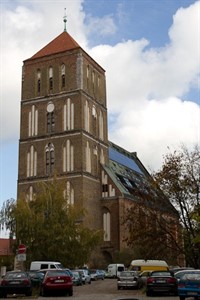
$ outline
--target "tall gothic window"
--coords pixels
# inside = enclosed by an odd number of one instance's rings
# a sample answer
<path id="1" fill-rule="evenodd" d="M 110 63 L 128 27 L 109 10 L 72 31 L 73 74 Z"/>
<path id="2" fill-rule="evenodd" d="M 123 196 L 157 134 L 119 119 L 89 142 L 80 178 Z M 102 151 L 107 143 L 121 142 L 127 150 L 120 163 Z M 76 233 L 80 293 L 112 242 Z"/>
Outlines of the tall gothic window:
<path id="1" fill-rule="evenodd" d="M 88 140 L 87 142 L 86 149 L 86 171 L 91 173 L 91 151 Z"/>
<path id="2" fill-rule="evenodd" d="M 47 133 L 51 133 L 54 132 L 55 125 L 54 110 L 54 104 L 51 102 L 49 102 L 47 106 Z"/>
<path id="3" fill-rule="evenodd" d="M 33 145 L 31 145 L 29 152 L 27 154 L 27 177 L 32 177 L 37 175 L 37 152 L 35 150 Z"/>
<path id="4" fill-rule="evenodd" d="M 52 90 L 53 88 L 53 69 L 51 66 L 49 69 L 49 89 Z"/>
<path id="5" fill-rule="evenodd" d="M 104 138 L 104 131 L 103 133 L 104 128 L 103 115 L 101 111 L 100 110 L 99 123 L 99 137 L 102 141 Z"/>
<path id="6" fill-rule="evenodd" d="M 34 192 L 33 187 L 34 186 L 30 185 L 27 191 L 26 196 L 26 200 L 29 201 L 33 201 L 34 199 Z"/>
<path id="7" fill-rule="evenodd" d="M 28 133 L 29 137 L 32 136 L 36 136 L 38 133 L 38 111 L 35 106 L 36 105 L 32 105 L 30 112 L 29 110 L 28 126 Z"/>
<path id="8" fill-rule="evenodd" d="M 45 150 L 46 158 L 46 173 L 47 175 L 51 175 L 53 173 L 54 169 L 55 158 L 54 147 L 52 143 L 50 143 L 46 146 Z"/>
<path id="9" fill-rule="evenodd" d="M 86 73 L 87 72 L 86 74 L 87 78 L 87 89 L 89 86 L 89 69 L 90 69 L 88 64 L 87 69 Z"/>
<path id="10" fill-rule="evenodd" d="M 62 64 L 61 69 L 61 87 L 64 88 L 65 86 L 65 64 Z"/>
<path id="11" fill-rule="evenodd" d="M 72 145 L 70 140 L 67 140 L 63 148 L 63 172 L 69 172 L 74 170 L 74 149 L 73 145 Z"/>
<path id="12" fill-rule="evenodd" d="M 40 94 L 41 88 L 41 72 L 38 68 L 37 75 L 37 90 L 38 94 Z"/>
<path id="13" fill-rule="evenodd" d="M 110 213 L 111 212 L 107 211 L 103 213 L 103 223 L 104 237 L 104 241 L 110 241 L 110 226 L 111 228 L 110 224 L 111 226 L 110 221 Z"/>
<path id="14" fill-rule="evenodd" d="M 71 100 L 69 97 L 64 105 L 63 110 L 63 129 L 64 131 L 69 130 L 73 130 L 74 128 L 74 102 L 73 104 Z"/>
<path id="15" fill-rule="evenodd" d="M 90 127 L 89 129 L 90 119 L 89 108 L 88 101 L 85 102 L 84 111 L 84 120 L 85 130 L 89 132 L 89 131 Z"/>
<path id="16" fill-rule="evenodd" d="M 68 201 L 66 202 L 70 205 L 74 205 L 74 189 L 72 185 L 69 181 L 67 181 L 66 190 L 64 190 L 64 198 Z"/>

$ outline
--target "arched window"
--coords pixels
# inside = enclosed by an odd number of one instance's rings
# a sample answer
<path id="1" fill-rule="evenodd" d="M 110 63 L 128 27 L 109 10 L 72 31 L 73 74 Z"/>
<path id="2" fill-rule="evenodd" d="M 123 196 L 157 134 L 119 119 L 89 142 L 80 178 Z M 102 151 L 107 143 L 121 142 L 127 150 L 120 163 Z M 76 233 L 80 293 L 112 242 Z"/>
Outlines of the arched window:
<path id="1" fill-rule="evenodd" d="M 54 149 L 54 145 L 51 143 L 50 143 L 45 147 L 46 163 L 46 173 L 47 175 L 51 175 L 52 174 L 54 170 L 55 156 Z"/>
<path id="2" fill-rule="evenodd" d="M 27 154 L 27 177 L 32 177 L 37 175 L 37 152 L 35 150 L 33 145 L 31 145 L 29 152 Z"/>
<path id="3" fill-rule="evenodd" d="M 102 141 L 104 138 L 104 131 L 103 133 L 104 128 L 103 115 L 101 111 L 100 110 L 99 123 L 99 137 Z"/>
<path id="4" fill-rule="evenodd" d="M 84 120 L 85 130 L 89 132 L 89 131 L 90 127 L 89 129 L 90 119 L 89 108 L 88 101 L 85 102 L 84 111 Z"/>
<path id="5" fill-rule="evenodd" d="M 71 100 L 69 97 L 64 105 L 63 112 L 64 117 L 63 118 L 63 129 L 64 131 L 69 130 L 73 130 L 74 128 L 74 102 L 73 104 Z"/>
<path id="6" fill-rule="evenodd" d="M 68 201 L 66 202 L 70 205 L 74 205 L 74 189 L 72 185 L 69 181 L 67 181 L 66 188 L 66 190 L 64 192 L 64 198 Z"/>
<path id="7" fill-rule="evenodd" d="M 110 220 L 110 213 L 107 209 L 107 211 L 103 213 L 103 223 L 104 237 L 104 241 L 110 241 L 110 230 L 111 232 L 110 227 L 111 227 Z"/>
<path id="8" fill-rule="evenodd" d="M 38 94 L 40 94 L 41 88 L 41 72 L 39 68 L 37 71 L 37 90 Z"/>
<path id="9" fill-rule="evenodd" d="M 62 64 L 61 69 L 61 87 L 64 88 L 65 86 L 65 64 Z"/>
<path id="10" fill-rule="evenodd" d="M 89 86 L 89 73 L 90 69 L 88 64 L 86 73 L 87 81 L 87 89 Z"/>
<path id="11" fill-rule="evenodd" d="M 88 141 L 87 140 L 86 151 L 86 171 L 91 173 L 91 151 L 90 146 Z"/>
<path id="12" fill-rule="evenodd" d="M 70 140 L 67 140 L 63 148 L 63 172 L 69 172 L 74 170 L 74 149 L 73 145 L 72 145 Z"/>
<path id="13" fill-rule="evenodd" d="M 51 66 L 49 69 L 49 89 L 52 90 L 53 88 L 53 69 Z"/>
<path id="14" fill-rule="evenodd" d="M 32 105 L 31 110 L 29 111 L 28 128 L 28 133 L 29 137 L 32 136 L 36 136 L 38 133 L 38 111 L 35 106 L 36 105 Z"/>
<path id="15" fill-rule="evenodd" d="M 47 133 L 51 133 L 54 132 L 55 125 L 54 110 L 54 104 L 51 102 L 49 102 L 47 106 Z"/>

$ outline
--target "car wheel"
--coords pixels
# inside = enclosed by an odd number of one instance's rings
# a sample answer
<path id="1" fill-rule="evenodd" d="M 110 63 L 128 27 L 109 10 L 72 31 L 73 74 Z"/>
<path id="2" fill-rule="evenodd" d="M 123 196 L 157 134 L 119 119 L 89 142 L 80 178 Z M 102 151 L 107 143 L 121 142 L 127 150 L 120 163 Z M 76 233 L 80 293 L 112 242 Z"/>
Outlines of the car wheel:
<path id="1" fill-rule="evenodd" d="M 26 295 L 27 296 L 32 296 L 32 290 L 31 290 L 27 292 Z"/>
<path id="2" fill-rule="evenodd" d="M 73 290 L 70 290 L 68 293 L 69 296 L 73 296 Z"/>
<path id="3" fill-rule="evenodd" d="M 46 293 L 45 295 L 45 291 L 43 287 L 42 286 L 40 293 L 41 296 L 44 297 L 45 297 Z"/>
<path id="4" fill-rule="evenodd" d="M 147 290 L 146 292 L 146 296 L 151 296 L 153 294 L 151 292 Z"/>
<path id="5" fill-rule="evenodd" d="M 0 296 L 0 298 L 7 298 L 7 294 L 5 293 L 1 293 Z"/>
<path id="6" fill-rule="evenodd" d="M 91 280 L 87 283 L 91 284 Z"/>
<path id="7" fill-rule="evenodd" d="M 185 296 L 180 296 L 179 299 L 181 300 L 185 300 Z"/>

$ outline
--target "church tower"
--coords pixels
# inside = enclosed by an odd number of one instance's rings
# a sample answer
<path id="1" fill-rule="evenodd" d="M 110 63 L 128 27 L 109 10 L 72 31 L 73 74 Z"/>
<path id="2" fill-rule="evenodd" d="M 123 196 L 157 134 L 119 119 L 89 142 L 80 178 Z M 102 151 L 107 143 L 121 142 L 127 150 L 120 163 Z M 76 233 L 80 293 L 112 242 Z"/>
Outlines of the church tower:
<path id="1" fill-rule="evenodd" d="M 18 184 L 18 197 L 23 194 L 31 201 L 37 191 L 38 183 L 51 181 L 56 173 L 56 179 L 64 182 L 68 199 L 72 204 L 77 202 L 84 207 L 89 215 L 90 225 L 95 229 L 102 228 L 102 219 L 100 202 L 101 194 L 101 165 L 108 163 L 108 137 L 105 70 L 84 51 L 65 29 L 61 34 L 30 58 L 24 61 L 22 72 L 22 86 L 19 155 Z"/>

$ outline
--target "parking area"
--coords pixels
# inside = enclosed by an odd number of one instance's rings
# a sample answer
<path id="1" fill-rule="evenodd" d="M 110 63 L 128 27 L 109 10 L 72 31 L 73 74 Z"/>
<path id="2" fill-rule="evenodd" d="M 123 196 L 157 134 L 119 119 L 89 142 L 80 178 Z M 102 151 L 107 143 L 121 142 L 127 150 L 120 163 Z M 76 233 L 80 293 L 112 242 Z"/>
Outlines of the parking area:
<path id="1" fill-rule="evenodd" d="M 125 290 L 118 290 L 117 287 L 117 280 L 115 279 L 104 279 L 106 280 L 94 281 L 90 284 L 92 285 L 75 286 L 74 289 L 74 293 L 72 297 L 68 297 L 67 299 L 78 300 L 163 300 L 179 300 L 179 297 L 167 296 L 160 295 L 152 297 L 146 297 L 143 290 L 137 290 L 133 289 Z M 66 299 L 66 297 L 45 297 L 45 299 L 50 299 L 50 298 L 55 300 L 62 299 Z M 40 297 L 39 299 L 41 300 L 44 298 Z"/>

